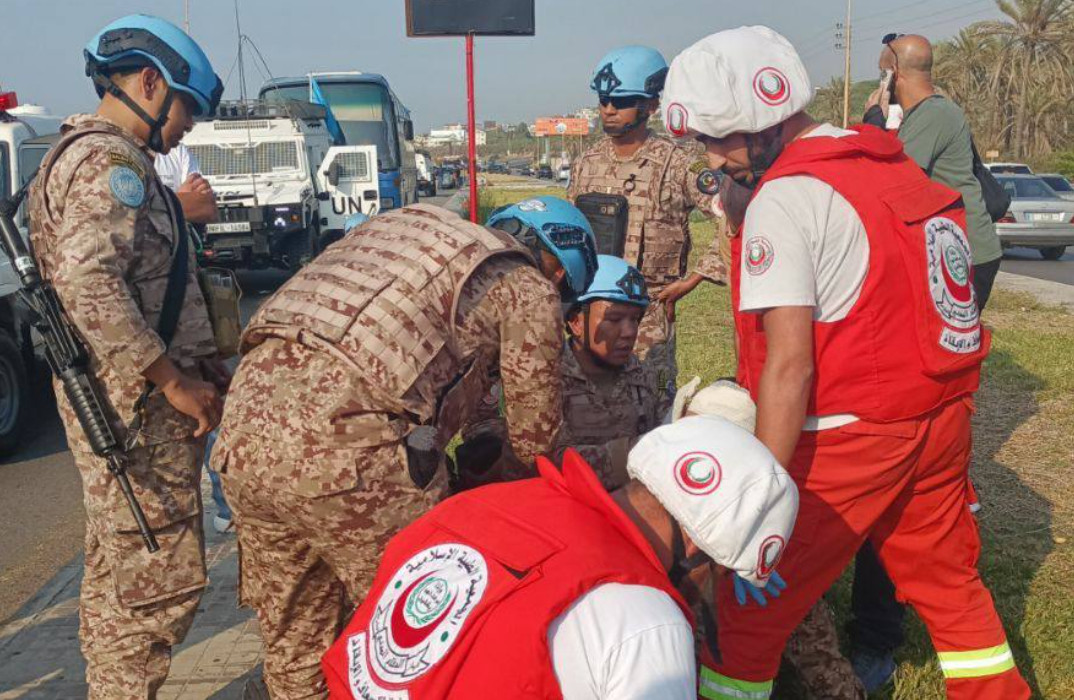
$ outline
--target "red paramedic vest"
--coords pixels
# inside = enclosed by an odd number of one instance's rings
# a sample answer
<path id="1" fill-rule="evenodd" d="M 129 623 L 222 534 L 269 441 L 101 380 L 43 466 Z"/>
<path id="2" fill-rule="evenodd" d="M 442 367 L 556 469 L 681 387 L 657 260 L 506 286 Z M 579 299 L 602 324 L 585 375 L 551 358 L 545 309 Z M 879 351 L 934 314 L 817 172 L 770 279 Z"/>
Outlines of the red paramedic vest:
<path id="1" fill-rule="evenodd" d="M 869 126 L 858 126 L 854 136 L 803 138 L 790 143 L 757 187 L 759 192 L 770 180 L 793 175 L 808 175 L 829 184 L 853 206 L 863 223 L 869 242 L 869 266 L 860 297 L 844 320 L 814 323 L 815 376 L 808 409 L 810 415 L 852 414 L 870 422 L 892 422 L 922 416 L 960 396 L 973 393 L 978 387 L 981 363 L 989 351 L 990 333 L 981 326 L 972 281 L 972 255 L 965 232 L 965 213 L 958 193 L 932 181 L 903 152 L 901 142 L 893 135 Z M 732 240 L 732 289 L 732 300 L 739 346 L 738 380 L 756 398 L 767 351 L 760 314 L 739 312 L 743 236 Z M 761 246 L 748 252 L 762 257 L 769 252 Z"/>
<path id="2" fill-rule="evenodd" d="M 584 593 L 600 584 L 612 582 L 649 586 L 668 593 L 692 623 L 692 615 L 641 532 L 612 501 L 589 466 L 572 450 L 566 451 L 562 473 L 544 458 L 538 458 L 539 478 L 487 486 L 450 497 L 400 532 L 387 546 L 373 586 L 342 635 L 324 656 L 322 664 L 332 699 L 403 700 L 505 698 L 562 699 L 547 642 L 548 625 Z"/>

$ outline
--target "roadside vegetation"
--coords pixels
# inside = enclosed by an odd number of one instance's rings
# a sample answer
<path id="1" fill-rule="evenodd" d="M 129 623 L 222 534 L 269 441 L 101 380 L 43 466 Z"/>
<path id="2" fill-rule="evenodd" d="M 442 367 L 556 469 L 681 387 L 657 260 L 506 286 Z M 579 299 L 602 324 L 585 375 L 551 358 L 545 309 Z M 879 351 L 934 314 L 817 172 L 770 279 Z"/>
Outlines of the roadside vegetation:
<path id="1" fill-rule="evenodd" d="M 976 403 L 974 460 L 971 472 L 985 508 L 977 516 L 983 542 L 980 571 L 994 597 L 1020 668 L 1033 689 L 1035 699 L 1074 698 L 1074 605 L 1070 594 L 1074 573 L 1074 351 L 1074 314 L 1039 304 L 1028 295 L 996 290 L 984 316 L 993 331 L 993 343 Z M 733 329 L 728 289 L 703 283 L 678 306 L 678 356 L 681 385 L 696 375 L 707 382 L 734 373 Z M 945 697 L 942 676 L 924 627 L 911 613 L 907 643 L 897 656 L 899 665 L 894 688 L 873 694 L 873 700 L 941 700 Z M 510 190 L 490 188 L 481 192 L 481 211 L 540 194 L 564 194 L 561 188 L 541 190 Z M 846 575 L 828 595 L 841 624 L 845 620 L 849 604 L 849 581 Z M 692 225 L 695 252 L 706 250 L 715 229 L 710 223 L 696 220 Z M 783 700 L 802 697 L 793 674 L 786 672 L 774 697 Z"/>
<path id="2" fill-rule="evenodd" d="M 1074 87 L 1074 0 L 997 0 L 996 5 L 1004 16 L 999 20 L 978 22 L 965 27 L 953 38 L 936 43 L 933 75 L 936 85 L 965 110 L 981 157 L 991 150 L 999 151 L 999 159 L 1026 162 L 1043 171 L 1055 170 L 1074 178 L 1074 121 L 1070 120 L 1069 97 Z M 810 113 L 839 125 L 842 120 L 843 81 L 838 77 L 819 89 Z M 850 103 L 851 122 L 860 121 L 867 96 L 877 87 L 877 80 L 855 83 Z"/>

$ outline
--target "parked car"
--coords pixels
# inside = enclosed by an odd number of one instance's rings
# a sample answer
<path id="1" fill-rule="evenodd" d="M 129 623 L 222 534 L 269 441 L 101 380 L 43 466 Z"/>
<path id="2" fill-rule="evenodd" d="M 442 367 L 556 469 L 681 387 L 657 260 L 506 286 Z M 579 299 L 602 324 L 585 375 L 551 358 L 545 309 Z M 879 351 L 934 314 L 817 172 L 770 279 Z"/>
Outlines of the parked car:
<path id="1" fill-rule="evenodd" d="M 552 168 L 548 165 L 541 165 L 537 171 L 537 177 L 541 179 L 554 179 L 554 174 Z"/>
<path id="2" fill-rule="evenodd" d="M 1062 199 L 1040 176 L 1019 174 L 1011 175 L 1004 174 L 995 177 L 1011 197 L 1010 210 L 997 223 L 997 232 L 1004 247 L 1020 246 L 1037 249 L 1045 260 L 1057 260 L 1062 257 L 1067 245 L 1074 245 L 1074 201 Z"/>
<path id="3" fill-rule="evenodd" d="M 448 166 L 442 166 L 439 170 L 437 177 L 437 185 L 439 189 L 456 189 L 459 185 L 459 181 L 458 174 L 454 167 Z"/>
<path id="4" fill-rule="evenodd" d="M 1051 173 L 1039 175 L 1056 193 L 1059 197 L 1069 200 L 1074 200 L 1074 187 L 1068 179 L 1061 174 Z"/>
<path id="5" fill-rule="evenodd" d="M 984 165 L 993 175 L 1004 174 L 1022 174 L 1029 175 L 1034 174 L 1028 165 L 1022 163 L 1000 162 L 988 163 Z"/>
<path id="6" fill-rule="evenodd" d="M 564 182 L 569 182 L 570 178 L 570 174 L 571 170 L 570 165 L 565 164 L 560 166 L 557 172 L 557 181 Z"/>

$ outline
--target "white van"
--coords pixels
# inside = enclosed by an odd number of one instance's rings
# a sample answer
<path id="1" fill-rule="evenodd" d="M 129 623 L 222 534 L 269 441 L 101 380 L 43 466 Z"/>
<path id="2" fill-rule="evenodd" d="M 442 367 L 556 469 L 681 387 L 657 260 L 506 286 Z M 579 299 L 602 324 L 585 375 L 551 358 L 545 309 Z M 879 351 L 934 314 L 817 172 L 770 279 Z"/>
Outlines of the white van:
<path id="1" fill-rule="evenodd" d="M 28 311 L 16 294 L 21 286 L 7 256 L 0 252 L 0 457 L 12 453 L 17 447 L 31 404 L 31 382 L 36 370 L 41 363 L 30 330 Z M 19 107 L 14 93 L 0 93 L 0 200 L 10 197 L 30 179 L 46 153 L 56 141 L 61 120 L 40 107 L 32 105 Z M 16 223 L 25 238 L 27 234 L 26 209 L 24 205 L 16 216 Z"/>

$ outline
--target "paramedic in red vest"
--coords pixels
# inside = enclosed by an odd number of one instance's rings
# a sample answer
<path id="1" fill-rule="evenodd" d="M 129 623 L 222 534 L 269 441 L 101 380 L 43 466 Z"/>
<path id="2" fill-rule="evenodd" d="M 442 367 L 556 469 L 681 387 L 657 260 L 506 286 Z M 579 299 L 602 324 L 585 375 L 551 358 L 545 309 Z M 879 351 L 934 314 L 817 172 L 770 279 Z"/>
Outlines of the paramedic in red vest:
<path id="1" fill-rule="evenodd" d="M 568 700 L 695 700 L 698 692 L 691 613 L 676 587 L 692 569 L 715 560 L 757 598 L 757 585 L 774 589 L 774 568 L 794 525 L 798 489 L 768 450 L 747 431 L 718 416 L 694 416 L 649 431 L 631 451 L 627 465 L 632 481 L 610 494 L 576 451 L 566 451 L 562 471 L 540 456 L 538 478 L 479 487 L 446 500 L 399 533 L 387 546 L 371 592 L 322 662 L 332 698 L 394 699 L 561 698 Z"/>
<path id="2" fill-rule="evenodd" d="M 732 292 L 739 349 L 739 380 L 758 404 L 756 435 L 787 468 L 802 494 L 800 519 L 779 570 L 790 587 L 767 607 L 720 605 L 718 624 L 721 663 L 701 671 L 707 698 L 767 699 L 786 637 L 844 569 L 865 538 L 871 539 L 901 598 L 914 606 L 929 630 L 946 682 L 948 697 L 970 700 L 1017 700 L 1030 694 L 1015 665 L 999 617 L 975 566 L 981 543 L 966 502 L 972 400 L 989 336 L 980 326 L 973 290 L 964 211 L 958 193 L 930 181 L 903 152 L 898 138 L 871 127 L 850 131 L 814 122 L 804 111 L 813 94 L 805 68 L 791 44 L 766 27 L 745 27 L 713 34 L 677 56 L 668 75 L 663 107 L 667 126 L 674 135 L 696 137 L 707 149 L 710 166 L 755 190 L 741 233 L 733 240 Z"/>

